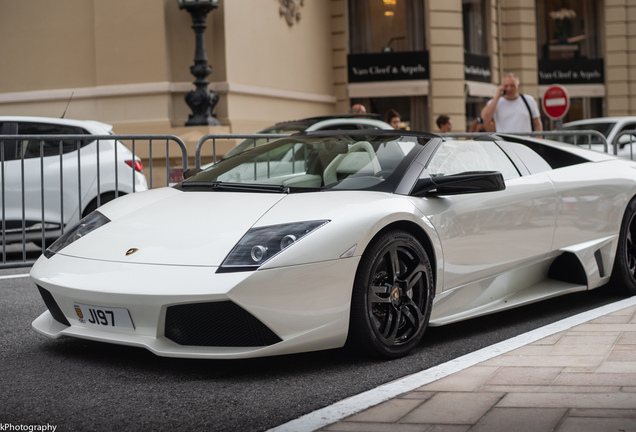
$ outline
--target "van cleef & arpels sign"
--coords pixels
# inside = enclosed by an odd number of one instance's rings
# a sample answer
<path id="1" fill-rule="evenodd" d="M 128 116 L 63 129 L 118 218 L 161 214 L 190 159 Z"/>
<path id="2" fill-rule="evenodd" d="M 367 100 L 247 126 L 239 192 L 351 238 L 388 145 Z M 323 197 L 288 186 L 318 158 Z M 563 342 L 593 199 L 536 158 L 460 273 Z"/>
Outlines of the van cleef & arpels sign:
<path id="1" fill-rule="evenodd" d="M 600 84 L 604 83 L 604 68 L 602 59 L 575 59 L 565 60 L 539 60 L 538 64 L 539 68 L 538 72 L 539 84 Z"/>
<path id="2" fill-rule="evenodd" d="M 349 83 L 383 81 L 408 80 L 414 80 L 429 79 L 429 59 L 427 51 L 418 51 L 416 52 L 382 53 L 372 54 L 352 54 L 348 56 L 348 73 Z"/>

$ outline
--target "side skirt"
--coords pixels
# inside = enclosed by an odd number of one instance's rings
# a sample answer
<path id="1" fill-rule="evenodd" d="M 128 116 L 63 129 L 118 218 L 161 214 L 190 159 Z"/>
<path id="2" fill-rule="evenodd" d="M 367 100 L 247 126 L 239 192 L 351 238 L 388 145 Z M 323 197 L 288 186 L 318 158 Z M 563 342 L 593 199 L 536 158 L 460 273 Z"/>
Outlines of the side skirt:
<path id="1" fill-rule="evenodd" d="M 608 282 L 610 277 L 608 270 L 612 268 L 618 236 L 610 236 L 563 248 L 541 261 L 502 273 L 494 277 L 478 281 L 446 291 L 436 296 L 429 326 L 440 326 L 505 310 L 574 292 L 596 288 Z"/>

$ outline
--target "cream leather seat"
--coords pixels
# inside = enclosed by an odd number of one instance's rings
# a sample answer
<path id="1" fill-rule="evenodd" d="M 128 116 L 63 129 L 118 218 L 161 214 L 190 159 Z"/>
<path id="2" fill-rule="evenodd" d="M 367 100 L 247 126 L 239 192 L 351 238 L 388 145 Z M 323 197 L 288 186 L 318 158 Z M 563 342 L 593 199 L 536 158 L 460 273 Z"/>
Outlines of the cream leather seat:
<path id="1" fill-rule="evenodd" d="M 323 176 L 325 185 L 337 182 L 340 178 L 353 174 L 364 174 L 372 176 L 380 171 L 381 167 L 374 150 L 370 143 L 366 141 L 362 141 L 356 143 L 349 148 L 347 153 L 339 155 L 326 167 Z"/>

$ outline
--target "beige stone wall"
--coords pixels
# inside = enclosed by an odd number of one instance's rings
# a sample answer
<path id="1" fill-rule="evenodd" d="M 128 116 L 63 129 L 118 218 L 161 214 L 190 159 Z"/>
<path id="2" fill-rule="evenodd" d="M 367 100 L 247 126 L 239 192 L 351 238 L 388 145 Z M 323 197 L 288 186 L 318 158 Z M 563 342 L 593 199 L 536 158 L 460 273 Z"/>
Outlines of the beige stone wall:
<path id="1" fill-rule="evenodd" d="M 629 111 L 630 115 L 636 114 L 636 0 L 628 0 L 626 5 L 627 9 L 627 44 L 626 48 L 627 54 L 627 74 L 626 79 L 628 83 L 629 93 Z"/>
<path id="2" fill-rule="evenodd" d="M 237 133 L 250 133 L 280 121 L 318 115 L 333 114 L 336 110 L 336 100 L 334 84 L 334 73 L 333 38 L 328 30 L 334 25 L 331 5 L 327 2 L 306 2 L 301 9 L 301 21 L 289 27 L 279 13 L 276 2 L 254 2 L 245 0 L 230 2 L 224 5 L 225 63 L 230 89 L 216 89 L 221 95 L 222 102 L 217 110 L 220 120 Z"/>
<path id="3" fill-rule="evenodd" d="M 224 3 L 224 17 L 226 46 L 225 50 L 228 81 L 233 84 L 264 89 L 276 89 L 294 93 L 293 97 L 282 96 L 274 98 L 263 95 L 244 93 L 227 95 L 227 110 L 232 130 L 239 132 L 254 132 L 257 125 L 268 126 L 275 122 L 316 115 L 333 113 L 335 108 L 332 58 L 331 15 L 331 6 L 329 1 L 308 2 L 300 9 L 302 16 L 299 22 L 290 27 L 279 14 L 278 3 L 270 1 L 232 0 Z"/>
<path id="4" fill-rule="evenodd" d="M 500 14 L 501 9 L 500 0 L 490 0 L 488 11 L 487 20 L 489 24 L 489 39 L 488 47 L 491 60 L 492 83 L 500 84 L 502 77 L 500 56 L 501 52 L 500 41 Z"/>
<path id="5" fill-rule="evenodd" d="M 63 0 L 52 2 L 40 0 L 11 1 L 3 0 L 0 4 L 0 36 L 4 42 L 0 46 L 0 54 L 3 59 L 1 68 L 0 93 L 86 87 L 169 81 L 170 75 L 166 45 L 167 32 L 164 17 L 164 4 L 155 0 L 110 0 L 106 2 L 94 0 Z"/>
<path id="6" fill-rule="evenodd" d="M 331 10 L 329 2 L 306 1 L 301 9 L 302 16 L 299 22 L 290 27 L 279 13 L 277 2 L 245 0 L 224 1 L 225 40 L 226 44 L 227 74 L 231 82 L 243 84 L 320 94 L 333 94 L 333 82 L 329 73 L 331 69 L 332 56 L 331 36 L 329 31 L 331 24 Z"/>
<path id="7" fill-rule="evenodd" d="M 63 88 L 92 86 L 96 84 L 95 57 L 95 38 L 92 31 L 94 24 L 94 9 L 92 1 L 74 0 L 62 0 L 58 2 L 43 2 L 38 0 L 10 1 L 0 2 L 0 37 L 3 42 L 0 45 L 0 92 L 11 92 Z M 68 20 L 76 20 L 76 25 L 68 26 Z"/>
<path id="8" fill-rule="evenodd" d="M 170 53 L 166 45 L 168 38 L 164 7 L 169 3 L 153 0 L 114 0 L 106 2 L 94 0 L 63 0 L 52 2 L 37 0 L 20 1 L 2 0 L 0 4 L 0 36 L 3 40 L 0 50 L 0 115 L 14 114 L 59 117 L 63 112 L 71 93 L 76 91 L 67 113 L 68 118 L 91 119 L 112 123 L 145 122 L 159 122 L 170 125 L 171 104 L 167 83 L 171 80 Z M 153 89 L 146 87 L 147 83 L 165 83 L 165 89 Z"/>
<path id="9" fill-rule="evenodd" d="M 628 81 L 628 67 L 630 63 L 627 50 L 628 44 L 628 34 L 634 30 L 628 31 L 628 11 L 631 1 L 621 0 L 606 0 L 604 14 L 605 37 L 603 38 L 605 43 L 605 79 L 607 92 L 606 103 L 608 116 L 630 115 L 630 87 Z"/>
<path id="10" fill-rule="evenodd" d="M 194 62 L 195 41 L 190 15 L 179 9 L 176 0 L 0 0 L 0 59 L 0 116 L 11 114 L 60 117 L 73 90 L 73 100 L 67 112 L 67 118 L 93 119 L 112 124 L 120 131 L 146 133 L 176 133 L 183 125 L 191 112 L 184 100 L 185 94 L 195 87 L 189 69 Z M 208 15 L 208 28 L 205 35 L 208 62 L 213 68 L 210 86 L 222 96 L 215 111 L 224 126 L 219 132 L 250 133 L 278 121 L 307 116 L 333 113 L 335 108 L 332 38 L 328 30 L 332 23 L 330 2 L 305 2 L 300 22 L 290 27 L 280 15 L 278 1 L 222 0 L 219 8 Z"/>
<path id="11" fill-rule="evenodd" d="M 536 30 L 536 13 L 534 0 L 499 0 L 501 4 L 502 20 L 502 30 L 503 70 L 504 75 L 508 73 L 515 73 L 520 79 L 520 91 L 525 94 L 529 94 L 538 100 L 538 76 Z"/>
<path id="12" fill-rule="evenodd" d="M 330 0 L 331 6 L 331 34 L 333 74 L 334 94 L 336 97 L 336 102 L 335 113 L 347 113 L 350 109 L 350 105 L 347 91 L 348 75 L 347 65 L 348 43 L 348 22 L 347 5 L 346 0 Z"/>
<path id="13" fill-rule="evenodd" d="M 451 116 L 455 131 L 466 131 L 465 115 L 464 74 L 462 8 L 462 0 L 427 0 L 428 37 L 429 43 L 430 73 L 430 131 L 438 131 L 435 120 L 440 114 Z"/>

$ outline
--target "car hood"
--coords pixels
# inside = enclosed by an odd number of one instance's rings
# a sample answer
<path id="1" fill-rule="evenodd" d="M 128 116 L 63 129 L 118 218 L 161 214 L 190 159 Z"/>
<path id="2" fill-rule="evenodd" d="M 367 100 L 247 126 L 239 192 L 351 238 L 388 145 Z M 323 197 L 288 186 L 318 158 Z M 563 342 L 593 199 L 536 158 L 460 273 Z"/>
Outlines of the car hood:
<path id="1" fill-rule="evenodd" d="M 283 194 L 262 194 L 222 192 L 183 192 L 170 187 L 126 196 L 107 204 L 98 210 L 112 221 L 62 249 L 58 254 L 89 259 L 134 263 L 200 266 L 220 266 L 227 255 L 248 230 L 275 204 L 287 196 Z M 130 249 L 138 249 L 134 253 L 127 255 Z"/>
<path id="2" fill-rule="evenodd" d="M 410 221 L 424 227 L 421 216 L 409 198 L 394 194 L 368 191 L 348 191 L 282 194 L 272 193 L 222 192 L 184 192 L 170 187 L 125 196 L 108 203 L 98 210 L 111 221 L 61 250 L 58 254 L 88 259 L 145 264 L 219 267 L 230 252 L 250 228 L 307 221 L 329 221 L 319 228 L 320 235 L 310 235 L 308 240 L 301 240 L 289 248 L 289 252 L 276 255 L 260 268 L 265 269 L 339 259 L 347 252 L 360 256 L 373 235 L 385 226 L 398 221 Z M 138 249 L 135 253 L 125 255 L 131 249 Z"/>

